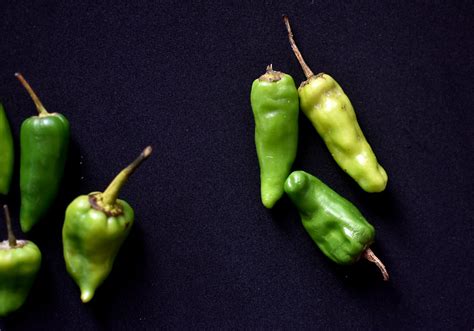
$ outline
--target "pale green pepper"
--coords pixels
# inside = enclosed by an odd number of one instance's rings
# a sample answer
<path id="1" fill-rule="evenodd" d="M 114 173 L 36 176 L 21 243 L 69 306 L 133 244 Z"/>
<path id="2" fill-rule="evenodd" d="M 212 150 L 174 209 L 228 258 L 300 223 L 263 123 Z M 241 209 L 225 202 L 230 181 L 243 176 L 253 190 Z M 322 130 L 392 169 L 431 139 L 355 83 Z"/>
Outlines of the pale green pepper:
<path id="1" fill-rule="evenodd" d="M 137 159 L 119 173 L 103 193 L 95 192 L 77 197 L 67 208 L 62 232 L 64 255 L 67 270 L 81 290 L 81 300 L 85 303 L 92 299 L 96 290 L 108 276 L 112 269 L 114 261 L 121 246 L 127 237 L 134 222 L 134 212 L 131 206 L 125 201 L 117 198 L 120 190 L 128 178 L 151 153 L 152 149 L 149 145 L 140 155 Z"/>
<path id="2" fill-rule="evenodd" d="M 378 163 L 375 155 L 360 128 L 353 108 L 349 99 L 337 82 L 330 76 L 324 73 L 314 75 L 305 62 L 294 40 L 288 18 L 284 16 L 285 24 L 287 28 L 291 46 L 305 74 L 307 80 L 301 84 L 298 90 L 300 99 L 300 105 L 302 110 L 311 122 L 324 141 L 331 154 L 340 167 L 352 177 L 360 186 L 364 190 L 368 192 L 380 192 L 384 190 L 387 184 L 388 177 L 382 166 Z"/>

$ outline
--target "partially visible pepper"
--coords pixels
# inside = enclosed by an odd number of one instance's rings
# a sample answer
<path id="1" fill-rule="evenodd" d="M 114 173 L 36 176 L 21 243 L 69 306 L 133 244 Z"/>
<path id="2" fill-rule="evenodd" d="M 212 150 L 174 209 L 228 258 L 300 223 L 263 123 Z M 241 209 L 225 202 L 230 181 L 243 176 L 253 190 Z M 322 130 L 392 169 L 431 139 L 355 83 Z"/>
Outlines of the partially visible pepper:
<path id="1" fill-rule="evenodd" d="M 29 93 L 35 104 L 39 114 L 26 119 L 21 126 L 20 139 L 21 150 L 20 163 L 20 188 L 21 194 L 20 223 L 23 231 L 28 232 L 48 211 L 56 197 L 64 171 L 69 142 L 69 122 L 64 116 L 58 113 L 48 113 L 28 83 L 21 74 L 17 73 L 15 75 Z"/>
<path id="2" fill-rule="evenodd" d="M 325 255 L 338 264 L 344 265 L 353 264 L 362 257 L 376 264 L 382 273 L 384 280 L 388 280 L 389 276 L 384 265 L 375 255 L 369 247 L 374 242 L 375 230 L 366 220 L 354 205 L 331 189 L 317 178 L 303 171 L 294 171 L 287 179 L 285 185 L 285 191 L 297 208 L 300 214 L 304 228 Z"/>
<path id="3" fill-rule="evenodd" d="M 67 208 L 62 232 L 64 255 L 67 270 L 81 290 L 81 300 L 85 303 L 92 299 L 96 290 L 108 276 L 111 270 L 118 251 L 129 233 L 134 221 L 134 211 L 126 201 L 118 199 L 118 194 L 128 178 L 151 153 L 152 149 L 149 145 L 137 159 L 119 173 L 103 193 L 95 192 L 77 197 Z"/>
<path id="4" fill-rule="evenodd" d="M 283 194 L 283 186 L 296 156 L 298 139 L 298 93 L 292 77 L 282 72 L 274 71 L 271 65 L 267 67 L 267 72 L 253 82 L 251 93 L 251 101 L 255 122 L 255 141 L 260 168 L 261 190 L 261 199 L 265 207 L 272 208 Z"/>
<path id="5" fill-rule="evenodd" d="M 2 104 L 0 102 L 0 194 L 8 194 L 10 187 L 13 172 L 14 158 L 13 138 L 12 137 L 11 129 Z"/>
<path id="6" fill-rule="evenodd" d="M 376 157 L 360 128 L 353 108 L 349 99 L 337 82 L 330 76 L 324 73 L 315 75 L 307 65 L 294 41 L 288 17 L 284 15 L 284 20 L 288 33 L 290 44 L 305 74 L 307 80 L 301 84 L 298 90 L 300 99 L 301 108 L 324 141 L 331 154 L 340 167 L 346 172 L 367 192 L 380 192 L 385 189 L 388 178 L 384 169 L 377 161 Z"/>
<path id="7" fill-rule="evenodd" d="M 0 316 L 5 316 L 21 307 L 26 300 L 41 264 L 41 253 L 39 249 L 33 242 L 25 240 L 17 240 L 14 235 L 11 226 L 11 222 L 8 207 L 4 205 L 5 215 L 8 233 L 8 240 L 0 242 Z"/>

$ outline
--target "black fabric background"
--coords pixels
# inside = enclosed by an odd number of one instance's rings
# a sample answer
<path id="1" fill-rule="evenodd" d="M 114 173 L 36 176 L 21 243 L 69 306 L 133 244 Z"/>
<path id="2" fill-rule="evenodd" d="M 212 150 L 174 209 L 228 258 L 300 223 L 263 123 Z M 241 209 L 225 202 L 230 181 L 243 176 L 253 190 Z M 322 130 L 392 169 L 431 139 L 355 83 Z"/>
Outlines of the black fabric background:
<path id="1" fill-rule="evenodd" d="M 27 237 L 40 245 L 44 258 L 41 271 L 24 309 L 0 322 L 0 329 L 179 329 L 183 328 L 416 329 L 474 329 L 473 288 L 474 237 L 473 220 L 473 95 L 474 7 L 471 1 L 409 1 L 397 2 L 301 1 L 284 3 L 269 1 L 202 2 L 88 1 L 4 1 L 0 6 L 0 95 L 13 127 L 17 153 L 20 122 L 35 113 L 34 105 L 13 75 L 20 70 L 33 86 L 49 111 L 61 112 L 70 119 L 72 131 L 71 149 L 63 190 L 50 214 Z M 365 194 L 337 166 L 307 119 L 301 115 L 299 152 L 294 168 L 311 172 L 354 203 L 377 229 L 375 250 L 390 271 L 391 281 L 386 285 L 373 265 L 363 262 L 349 268 L 336 266 L 323 256 L 302 228 L 297 212 L 286 197 L 270 212 L 259 201 L 259 173 L 253 138 L 254 124 L 249 102 L 250 85 L 270 63 L 299 82 L 305 78 L 290 49 L 281 16 L 288 13 L 301 50 L 314 72 L 325 71 L 337 79 L 353 102 L 362 128 L 389 176 L 389 186 L 383 194 Z M 113 176 L 148 144 L 154 145 L 154 155 L 132 178 L 121 194 L 136 210 L 136 223 L 110 275 L 89 305 L 80 302 L 78 289 L 66 272 L 62 256 L 61 229 L 66 205 L 77 195 L 104 189 Z M 18 168 L 8 201 L 16 221 L 19 211 Z"/>

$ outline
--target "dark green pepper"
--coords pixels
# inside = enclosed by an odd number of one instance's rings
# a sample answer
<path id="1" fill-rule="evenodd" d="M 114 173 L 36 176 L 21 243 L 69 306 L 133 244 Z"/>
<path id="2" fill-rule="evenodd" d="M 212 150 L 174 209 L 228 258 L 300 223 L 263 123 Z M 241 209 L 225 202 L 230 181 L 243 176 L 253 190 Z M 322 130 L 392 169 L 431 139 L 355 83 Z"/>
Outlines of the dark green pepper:
<path id="1" fill-rule="evenodd" d="M 21 227 L 24 232 L 28 232 L 45 214 L 51 206 L 57 194 L 63 174 L 66 160 L 69 142 L 69 122 L 64 116 L 58 113 L 48 113 L 28 83 L 19 72 L 16 76 L 28 92 L 35 104 L 39 114 L 26 119 L 21 126 L 20 141 L 21 148 L 20 169 L 20 185 L 21 197 L 20 220 Z"/>
<path id="2" fill-rule="evenodd" d="M 5 316 L 21 307 L 26 300 L 41 264 L 41 253 L 39 249 L 33 242 L 25 240 L 17 240 L 14 235 L 11 226 L 11 222 L 7 206 L 5 204 L 4 208 L 8 234 L 8 240 L 0 242 L 0 316 Z"/>
<path id="3" fill-rule="evenodd" d="M 362 257 L 376 264 L 381 271 L 385 281 L 389 278 L 386 268 L 369 247 L 374 242 L 375 230 L 366 220 L 355 206 L 330 188 L 317 178 L 303 171 L 294 171 L 285 182 L 285 191 L 298 209 L 304 227 L 314 241 L 325 255 L 338 264 L 344 265 L 353 264 Z"/>
<path id="4" fill-rule="evenodd" d="M 13 174 L 14 156 L 13 140 L 10 126 L 7 118 L 2 104 L 0 104 L 0 194 L 8 194 L 10 187 L 12 175 Z"/>
<path id="5" fill-rule="evenodd" d="M 368 192 L 380 192 L 384 190 L 387 184 L 388 177 L 383 167 L 379 164 L 371 147 L 368 143 L 359 125 L 353 108 L 349 99 L 337 82 L 330 76 L 324 73 L 314 75 L 305 62 L 294 40 L 288 18 L 284 15 L 284 20 L 286 25 L 291 46 L 305 74 L 307 80 L 301 84 L 298 90 L 300 99 L 301 109 L 312 123 L 323 140 L 338 165 L 358 183 L 362 189 Z"/>
<path id="6" fill-rule="evenodd" d="M 298 93 L 292 77 L 282 72 L 274 71 L 270 64 L 265 74 L 253 82 L 251 93 L 251 101 L 255 122 L 255 141 L 260 168 L 261 188 L 261 198 L 265 207 L 272 208 L 283 194 L 283 186 L 296 156 L 298 139 Z"/>
<path id="7" fill-rule="evenodd" d="M 62 232 L 64 253 L 67 270 L 81 290 L 81 300 L 85 303 L 92 299 L 96 290 L 108 276 L 111 271 L 116 256 L 122 244 L 128 235 L 134 220 L 134 211 L 126 201 L 118 199 L 119 191 L 128 178 L 151 153 L 152 149 L 149 145 L 135 161 L 119 173 L 103 193 L 95 192 L 77 197 L 67 208 Z"/>

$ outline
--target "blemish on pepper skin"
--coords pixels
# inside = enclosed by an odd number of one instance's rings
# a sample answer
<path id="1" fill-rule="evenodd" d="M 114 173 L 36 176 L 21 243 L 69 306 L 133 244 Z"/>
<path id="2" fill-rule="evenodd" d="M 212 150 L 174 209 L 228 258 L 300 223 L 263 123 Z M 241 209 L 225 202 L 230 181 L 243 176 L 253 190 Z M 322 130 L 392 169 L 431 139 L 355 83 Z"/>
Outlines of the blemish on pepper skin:
<path id="1" fill-rule="evenodd" d="M 319 74 L 315 75 L 315 78 L 321 78 L 325 80 L 326 80 L 325 74 L 324 72 L 320 72 L 322 73 L 317 73 Z"/>

